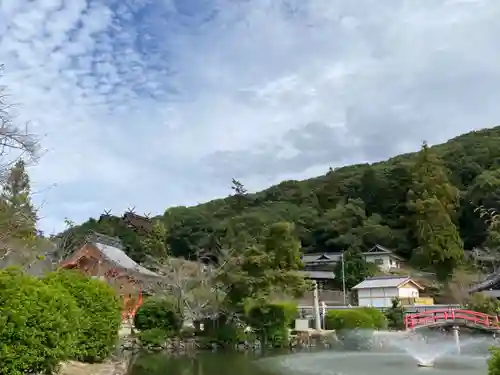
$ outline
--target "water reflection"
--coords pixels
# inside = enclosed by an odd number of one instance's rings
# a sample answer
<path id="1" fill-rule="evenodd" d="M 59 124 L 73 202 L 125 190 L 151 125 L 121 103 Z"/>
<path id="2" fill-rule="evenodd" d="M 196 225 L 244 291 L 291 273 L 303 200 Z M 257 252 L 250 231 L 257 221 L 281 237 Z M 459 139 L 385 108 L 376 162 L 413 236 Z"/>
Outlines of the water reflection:
<path id="1" fill-rule="evenodd" d="M 223 353 L 202 353 L 194 357 L 181 356 L 177 357 L 168 357 L 164 355 L 158 354 L 143 355 L 137 360 L 131 370 L 130 375 L 232 375 L 272 375 L 272 373 L 257 365 L 255 361 L 258 357 L 252 354 L 230 353 L 225 352 Z"/>

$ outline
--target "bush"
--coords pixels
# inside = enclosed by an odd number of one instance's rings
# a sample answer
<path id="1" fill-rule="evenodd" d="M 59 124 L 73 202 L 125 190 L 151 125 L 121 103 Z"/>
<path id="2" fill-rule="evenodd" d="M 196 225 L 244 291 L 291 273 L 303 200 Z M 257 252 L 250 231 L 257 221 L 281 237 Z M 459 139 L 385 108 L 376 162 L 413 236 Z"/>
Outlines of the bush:
<path id="1" fill-rule="evenodd" d="M 288 344 L 289 327 L 298 314 L 297 304 L 288 303 L 266 303 L 252 306 L 247 309 L 246 317 L 249 324 L 261 338 L 262 345 L 270 344 L 274 347 L 282 347 Z"/>
<path id="2" fill-rule="evenodd" d="M 360 329 L 375 329 L 377 328 L 373 318 L 370 314 L 366 312 L 364 308 L 352 308 L 354 309 L 332 310 L 327 312 L 325 321 L 327 329 L 339 331 L 347 330 Z"/>
<path id="3" fill-rule="evenodd" d="M 360 310 L 371 318 L 375 329 L 387 329 L 388 325 L 388 322 L 386 317 L 383 312 L 376 308 L 368 307 L 364 307 L 360 308 Z"/>
<path id="4" fill-rule="evenodd" d="M 404 310 L 401 306 L 400 300 L 397 298 L 392 299 L 392 305 L 390 309 L 385 313 L 389 328 L 399 330 L 404 329 L 405 325 L 404 320 Z"/>
<path id="5" fill-rule="evenodd" d="M 467 305 L 468 309 L 479 312 L 492 315 L 498 315 L 500 312 L 500 302 L 495 298 L 490 297 L 485 295 L 481 293 L 474 293 L 471 298 L 467 301 Z"/>
<path id="6" fill-rule="evenodd" d="M 492 347 L 494 348 L 490 348 L 491 356 L 488 360 L 488 375 L 500 375 L 500 348 Z"/>
<path id="7" fill-rule="evenodd" d="M 114 348 L 118 340 L 118 334 L 121 323 L 121 303 L 111 286 L 101 281 L 90 278 L 76 271 L 61 270 L 50 274 L 45 278 L 45 282 L 49 285 L 60 286 L 64 287 L 74 298 L 82 313 L 78 322 L 74 321 L 79 325 L 79 333 L 77 342 L 74 349 L 74 358 L 81 361 L 88 362 L 98 362 L 102 361 L 108 357 Z"/>
<path id="8" fill-rule="evenodd" d="M 149 330 L 157 328 L 166 332 L 170 335 L 174 335 L 178 333 L 182 326 L 182 317 L 175 307 L 174 303 L 168 299 L 164 298 L 150 298 L 144 302 L 144 303 L 138 310 L 134 319 L 134 325 L 139 330 Z"/>
<path id="9" fill-rule="evenodd" d="M 46 285 L 40 280 L 24 274 L 19 270 L 13 269 L 8 269 L 0 272 L 0 373 L 4 375 L 19 375 L 31 373 L 50 374 L 56 370 L 61 361 L 69 359 L 72 353 L 72 349 L 76 344 L 78 329 L 77 323 L 82 314 L 72 297 L 64 288 Z"/>
<path id="10" fill-rule="evenodd" d="M 143 346 L 150 347 L 163 347 L 169 334 L 169 333 L 165 331 L 160 328 L 154 328 L 148 330 L 142 331 L 138 333 L 138 338 Z"/>
<path id="11" fill-rule="evenodd" d="M 239 322 L 224 315 L 221 315 L 214 319 L 204 319 L 202 322 L 204 328 L 200 335 L 210 342 L 214 342 L 222 348 L 234 348 L 239 342 L 245 341 L 246 337 L 244 326 Z"/>

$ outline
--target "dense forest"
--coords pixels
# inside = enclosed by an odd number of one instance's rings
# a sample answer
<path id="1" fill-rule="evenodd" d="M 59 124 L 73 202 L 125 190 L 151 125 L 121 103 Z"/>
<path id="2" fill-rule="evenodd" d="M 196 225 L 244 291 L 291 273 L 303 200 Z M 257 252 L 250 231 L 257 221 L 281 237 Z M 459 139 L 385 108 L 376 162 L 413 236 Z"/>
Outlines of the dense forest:
<path id="1" fill-rule="evenodd" d="M 496 248 L 500 239 L 496 226 L 487 223 L 477 209 L 496 211 L 500 205 L 497 198 L 500 191 L 500 126 L 461 135 L 441 145 L 429 147 L 424 143 L 418 152 L 400 155 L 383 162 L 353 165 L 329 170 L 325 175 L 302 181 L 286 181 L 256 193 L 248 194 L 242 181 L 232 180 L 232 195 L 192 207 L 169 207 L 162 216 L 154 218 L 162 225 L 153 233 L 166 247 L 172 255 L 194 259 L 201 251 L 214 253 L 225 248 L 235 248 L 262 241 L 265 232 L 271 224 L 279 222 L 293 222 L 304 252 L 338 252 L 346 250 L 365 250 L 377 243 L 392 249 L 404 258 L 431 268 L 445 277 L 463 258 L 463 250 L 478 247 Z M 144 245 L 146 236 L 131 229 L 120 218 L 109 215 L 102 216 L 74 226 L 57 236 L 68 248 L 91 230 L 120 237 L 131 257 L 142 263 L 154 250 Z"/>

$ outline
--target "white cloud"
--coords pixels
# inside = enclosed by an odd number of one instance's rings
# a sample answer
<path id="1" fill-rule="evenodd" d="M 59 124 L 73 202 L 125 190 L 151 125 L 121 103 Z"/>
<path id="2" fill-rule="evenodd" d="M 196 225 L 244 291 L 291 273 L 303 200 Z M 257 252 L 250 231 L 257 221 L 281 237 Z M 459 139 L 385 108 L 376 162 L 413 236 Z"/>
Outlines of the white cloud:
<path id="1" fill-rule="evenodd" d="M 0 61 L 6 69 L 4 78 L 24 120 L 31 120 L 48 151 L 32 172 L 35 189 L 46 192 L 35 195 L 39 205 L 44 201 L 42 226 L 44 230 L 60 229 L 64 216 L 79 221 L 108 209 L 118 212 L 134 205 L 140 211 L 159 213 L 169 205 L 194 203 L 227 193 L 230 177 L 237 177 L 254 190 L 285 178 L 299 178 L 325 171 L 328 165 L 375 160 L 417 147 L 423 138 L 435 143 L 471 129 L 494 125 L 500 116 L 498 87 L 500 82 L 499 2 L 494 0 L 472 1 L 421 1 L 267 0 L 93 0 L 3 0 L 0 4 Z"/>

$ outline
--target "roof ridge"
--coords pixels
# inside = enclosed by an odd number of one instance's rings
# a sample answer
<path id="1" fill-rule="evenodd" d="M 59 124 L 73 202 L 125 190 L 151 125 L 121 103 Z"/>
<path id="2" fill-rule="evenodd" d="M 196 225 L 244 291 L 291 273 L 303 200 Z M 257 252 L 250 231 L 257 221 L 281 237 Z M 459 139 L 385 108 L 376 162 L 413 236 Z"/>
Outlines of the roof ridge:
<path id="1" fill-rule="evenodd" d="M 107 235 L 94 231 L 90 231 L 88 235 L 86 237 L 86 241 L 93 243 L 99 243 L 110 246 L 115 247 L 123 251 L 124 249 L 123 243 L 122 243 L 120 238 L 116 236 L 111 236 Z"/>

